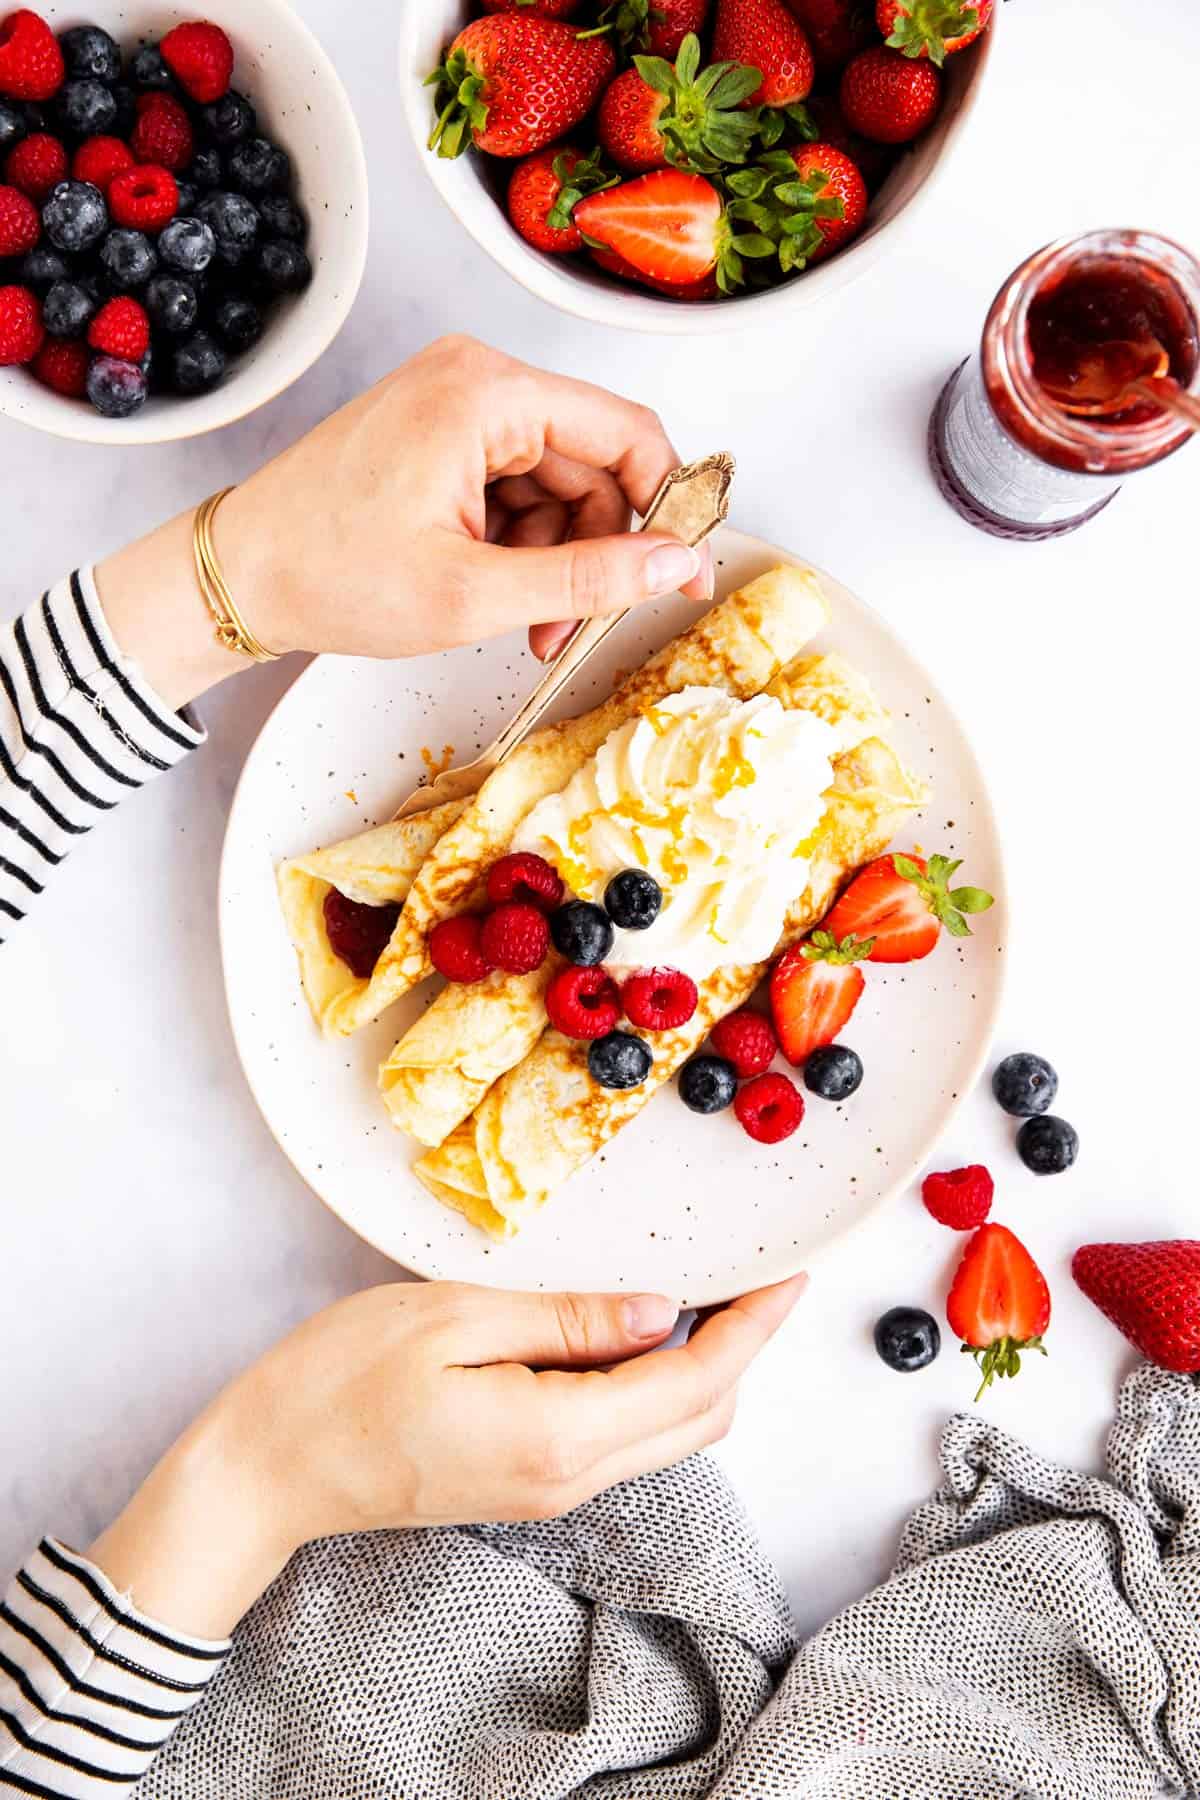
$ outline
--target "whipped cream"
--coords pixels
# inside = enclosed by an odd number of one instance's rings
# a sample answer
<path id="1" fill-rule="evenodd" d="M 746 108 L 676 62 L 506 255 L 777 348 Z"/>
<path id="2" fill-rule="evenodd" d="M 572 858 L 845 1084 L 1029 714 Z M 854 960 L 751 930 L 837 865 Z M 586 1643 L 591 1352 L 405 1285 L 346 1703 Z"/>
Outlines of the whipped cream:
<path id="1" fill-rule="evenodd" d="M 724 965 L 761 961 L 774 949 L 787 909 L 807 883 L 809 841 L 824 812 L 823 795 L 833 779 L 831 760 L 840 748 L 835 729 L 811 712 L 787 708 L 766 693 L 741 702 L 720 689 L 692 686 L 666 697 L 616 728 L 561 792 L 544 798 L 532 809 L 515 836 L 513 849 L 540 854 L 552 863 L 576 897 L 599 903 L 610 878 L 626 867 L 645 868 L 663 888 L 663 910 L 645 931 L 618 930 L 608 964 L 617 967 L 673 966 L 700 982 Z"/>

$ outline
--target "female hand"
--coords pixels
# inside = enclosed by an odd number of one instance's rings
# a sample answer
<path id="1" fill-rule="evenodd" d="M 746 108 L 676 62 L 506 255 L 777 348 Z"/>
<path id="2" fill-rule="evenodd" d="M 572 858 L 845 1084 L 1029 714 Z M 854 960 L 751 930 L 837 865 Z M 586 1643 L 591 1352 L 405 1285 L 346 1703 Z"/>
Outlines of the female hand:
<path id="1" fill-rule="evenodd" d="M 323 423 L 230 494 L 217 514 L 213 535 L 226 579 L 249 625 L 267 648 L 397 657 L 463 644 L 528 624 L 534 653 L 544 657 L 557 651 L 575 619 L 626 607 L 680 587 L 698 601 L 712 593 L 711 557 L 661 533 L 629 534 L 630 508 L 644 509 L 679 457 L 653 411 L 589 384 L 537 370 L 465 337 L 439 340 Z M 100 565 L 99 593 L 117 637 L 165 697 L 179 705 L 245 662 L 217 645 L 192 574 L 190 512 Z"/>
<path id="2" fill-rule="evenodd" d="M 555 1517 L 622 1479 L 675 1462 L 724 1435 L 733 1417 L 736 1384 L 753 1358 L 787 1316 L 805 1284 L 804 1276 L 741 1298 L 709 1315 L 683 1347 L 644 1355 L 670 1335 L 679 1309 L 663 1296 L 509 1293 L 457 1284 L 385 1285 L 340 1302 L 300 1327 L 229 1388 L 188 1431 L 88 1554 L 144 1610 L 185 1631 L 224 1636 L 302 1542 L 345 1531 Z"/>

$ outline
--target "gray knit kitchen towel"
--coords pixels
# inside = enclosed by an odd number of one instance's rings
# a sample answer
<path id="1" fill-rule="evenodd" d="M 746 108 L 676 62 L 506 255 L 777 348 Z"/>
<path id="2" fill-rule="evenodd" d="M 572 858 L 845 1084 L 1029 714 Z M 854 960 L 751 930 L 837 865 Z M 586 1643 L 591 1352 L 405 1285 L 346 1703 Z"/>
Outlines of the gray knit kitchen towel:
<path id="1" fill-rule="evenodd" d="M 1125 1381 L 1102 1479 L 1057 1468 L 975 1414 L 952 1418 L 942 1440 L 946 1486 L 908 1522 L 893 1576 L 797 1649 L 779 1582 L 718 1470 L 704 1458 L 608 1492 L 559 1522 L 326 1539 L 299 1554 L 238 1630 L 234 1655 L 137 1791 L 147 1800 L 551 1800 L 603 1795 L 628 1800 L 769 1800 L 1129 1800 L 1200 1793 L 1200 1387 L 1144 1365 Z"/>

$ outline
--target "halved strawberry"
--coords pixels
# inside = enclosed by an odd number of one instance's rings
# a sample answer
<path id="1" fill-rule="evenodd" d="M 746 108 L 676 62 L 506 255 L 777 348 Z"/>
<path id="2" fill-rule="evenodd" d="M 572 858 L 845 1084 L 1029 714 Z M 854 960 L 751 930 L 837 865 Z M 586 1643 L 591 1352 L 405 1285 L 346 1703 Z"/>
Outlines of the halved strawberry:
<path id="1" fill-rule="evenodd" d="M 719 292 L 715 271 L 711 270 L 695 281 L 680 283 L 666 281 L 647 276 L 614 251 L 597 246 L 590 249 L 591 260 L 598 266 L 617 277 L 651 288 L 672 298 L 687 301 L 707 300 L 716 298 Z"/>
<path id="2" fill-rule="evenodd" d="M 962 862 L 935 855 L 927 862 L 921 857 L 890 853 L 865 866 L 825 919 L 826 930 L 839 937 L 850 933 L 874 938 L 871 961 L 895 963 L 921 959 L 933 950 L 943 924 L 955 938 L 972 935 L 964 915 L 981 913 L 993 905 L 993 897 L 980 889 L 965 886 L 951 890 L 947 884 Z"/>
<path id="3" fill-rule="evenodd" d="M 729 292 L 744 280 L 742 257 L 774 256 L 776 244 L 762 232 L 739 233 L 730 223 L 722 197 L 711 181 L 701 174 L 671 168 L 653 171 L 585 198 L 574 208 L 574 219 L 590 247 L 615 251 L 645 279 L 677 285 L 698 282 L 713 273 L 721 292 Z"/>
<path id="4" fill-rule="evenodd" d="M 1042 1337 L 1050 1322 L 1051 1304 L 1047 1281 L 1020 1240 L 1006 1227 L 989 1222 L 978 1229 L 968 1243 L 947 1300 L 947 1320 L 962 1342 L 963 1353 L 973 1355 L 984 1377 L 974 1399 L 979 1400 L 994 1378 L 1017 1376 L 1022 1352 L 1033 1350 L 1045 1355 Z"/>
<path id="5" fill-rule="evenodd" d="M 871 939 L 836 938 L 828 928 L 814 931 L 809 940 L 786 950 L 772 973 L 769 991 L 772 1014 L 782 1053 L 793 1065 L 801 1065 L 812 1051 L 835 1042 L 855 1008 L 866 984 L 860 963 L 871 954 Z"/>

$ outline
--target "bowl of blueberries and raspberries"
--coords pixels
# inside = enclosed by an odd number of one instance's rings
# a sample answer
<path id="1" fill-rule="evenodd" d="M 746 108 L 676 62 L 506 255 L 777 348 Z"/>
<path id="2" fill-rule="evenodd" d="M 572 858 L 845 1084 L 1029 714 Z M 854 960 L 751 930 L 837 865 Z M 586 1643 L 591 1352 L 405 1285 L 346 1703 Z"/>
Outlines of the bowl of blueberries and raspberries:
<path id="1" fill-rule="evenodd" d="M 358 129 L 340 81 L 316 41 L 283 0 L 225 0 L 199 17 L 175 7 L 131 4 L 110 15 L 85 16 L 49 5 L 0 13 L 0 411 L 61 436 L 136 444 L 195 435 L 242 416 L 279 392 L 306 370 L 336 334 L 356 294 L 366 254 L 367 178 Z"/>

